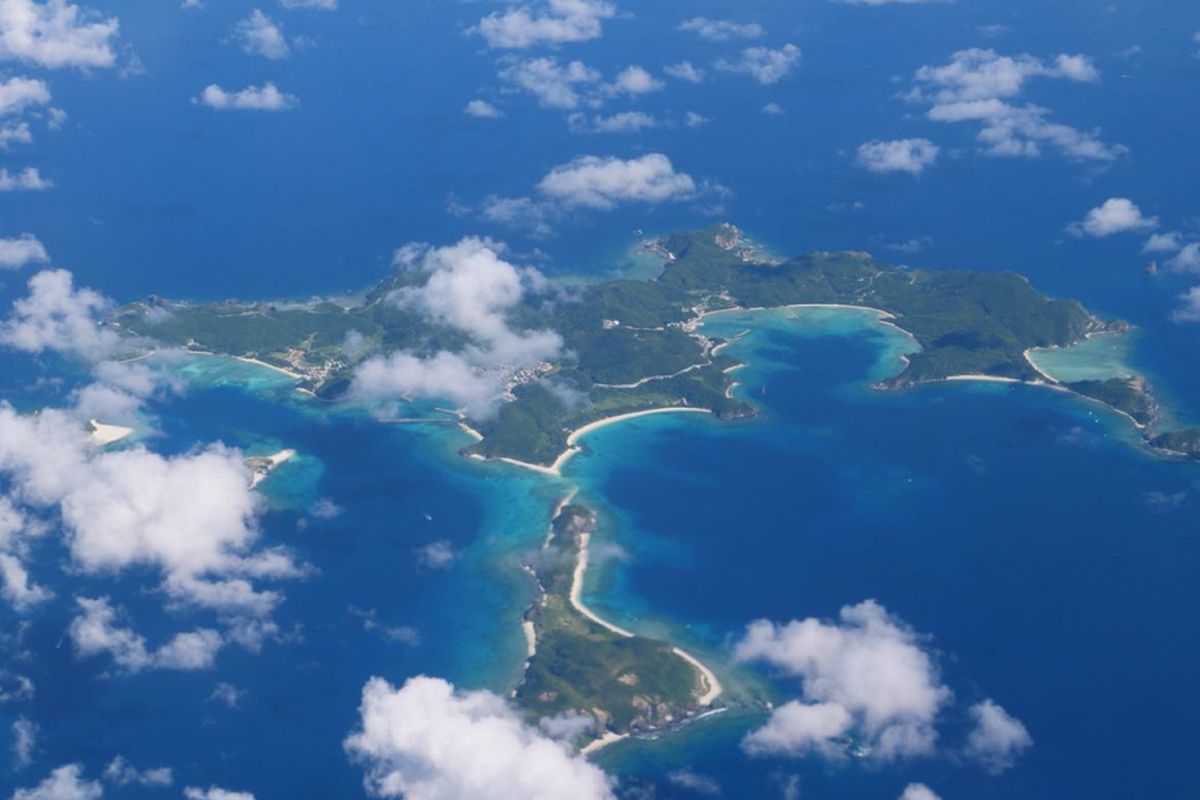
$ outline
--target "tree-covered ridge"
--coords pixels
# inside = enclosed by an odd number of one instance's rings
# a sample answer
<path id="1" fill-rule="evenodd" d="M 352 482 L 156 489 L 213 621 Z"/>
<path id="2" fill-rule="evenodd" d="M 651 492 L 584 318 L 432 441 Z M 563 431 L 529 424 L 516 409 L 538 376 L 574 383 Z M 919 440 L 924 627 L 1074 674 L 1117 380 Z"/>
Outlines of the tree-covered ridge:
<path id="1" fill-rule="evenodd" d="M 698 698 L 706 689 L 698 671 L 666 642 L 616 632 L 584 616 L 571 602 L 572 585 L 582 577 L 575 572 L 581 548 L 596 528 L 596 512 L 580 505 L 566 505 L 553 517 L 551 537 L 526 567 L 538 580 L 539 597 L 525 615 L 535 631 L 536 646 L 515 695 L 518 702 L 536 718 L 578 714 L 596 719 L 593 735 L 611 732 L 621 734 L 654 732 L 694 716 L 699 709 Z"/>
<path id="2" fill-rule="evenodd" d="M 565 450 L 570 433 L 597 419 L 651 408 L 680 407 L 704 408 L 726 419 L 752 414 L 753 408 L 733 397 L 728 369 L 738 363 L 719 352 L 720 341 L 705 337 L 700 326 L 704 314 L 715 310 L 811 304 L 840 304 L 873 307 L 889 314 L 887 322 L 911 334 L 918 346 L 901 373 L 884 384 L 888 389 L 960 375 L 979 375 L 1029 381 L 1043 380 L 1024 355 L 1031 348 L 1072 345 L 1092 333 L 1121 329 L 1125 324 L 1100 322 L 1076 301 L 1046 298 L 1018 274 L 943 270 L 912 270 L 884 264 L 861 252 L 816 253 L 781 261 L 767 260 L 733 226 L 719 225 L 702 230 L 669 235 L 653 244 L 666 263 L 654 280 L 610 280 L 562 291 L 553 287 L 531 292 L 507 313 L 515 330 L 552 330 L 562 337 L 562 356 L 536 370 L 511 370 L 503 402 L 486 414 L 468 414 L 467 422 L 484 437 L 468 449 L 469 453 L 547 465 Z M 459 349 L 471 342 L 465 332 L 435 321 L 391 299 L 419 282 L 422 276 L 402 269 L 353 303 L 314 302 L 307 305 L 175 304 L 153 299 L 123 309 L 117 320 L 132 333 L 199 350 L 256 358 L 300 373 L 303 387 L 329 399 L 346 391 L 358 365 L 370 355 L 402 350 L 419 354 Z M 1150 412 L 1125 386 L 1077 386 L 1081 392 L 1125 411 Z"/>

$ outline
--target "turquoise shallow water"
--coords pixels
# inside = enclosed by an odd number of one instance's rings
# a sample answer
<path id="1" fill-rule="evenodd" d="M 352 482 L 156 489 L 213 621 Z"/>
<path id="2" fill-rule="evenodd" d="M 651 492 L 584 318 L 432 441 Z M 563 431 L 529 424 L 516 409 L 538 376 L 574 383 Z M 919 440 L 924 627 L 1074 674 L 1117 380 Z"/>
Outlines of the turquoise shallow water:
<path id="1" fill-rule="evenodd" d="M 1200 709 L 1185 688 L 1200 648 L 1187 612 L 1197 602 L 1196 467 L 1148 455 L 1119 417 L 1055 392 L 1025 386 L 954 384 L 883 394 L 868 385 L 898 370 L 911 341 L 864 311 L 793 309 L 711 317 L 709 332 L 736 340 L 729 351 L 751 361 L 737 373 L 741 394 L 761 407 L 758 418 L 732 424 L 694 414 L 645 417 L 594 431 L 559 480 L 504 465 L 475 463 L 457 454 L 468 439 L 453 426 L 383 425 L 365 412 L 317 404 L 276 373 L 223 359 L 198 359 L 182 368 L 191 389 L 165 406 L 148 444 L 162 451 L 186 450 L 198 441 L 222 440 L 260 453 L 291 447 L 299 454 L 264 483 L 266 542 L 288 545 L 314 569 L 306 579 L 282 587 L 288 596 L 277 617 L 285 636 L 256 654 L 230 649 L 212 672 L 108 676 L 106 665 L 55 646 L 71 614 L 67 602 L 52 602 L 25 634 L 36 682 L 65 689 L 39 695 L 22 711 L 51 731 L 39 755 L 49 763 L 80 761 L 94 774 L 118 751 L 137 764 L 175 764 L 179 783 L 215 783 L 254 790 L 260 798 L 359 795 L 361 773 L 344 758 L 340 740 L 355 723 L 358 694 L 368 676 L 440 675 L 462 685 L 506 692 L 518 680 L 525 646 L 518 622 L 534 588 L 518 564 L 543 539 L 551 507 L 573 485 L 602 515 L 584 598 L 594 609 L 623 625 L 684 645 L 715 667 L 736 701 L 788 700 L 796 685 L 729 662 L 729 644 L 749 620 L 834 616 L 840 606 L 873 597 L 925 634 L 959 703 L 943 720 L 939 756 L 888 767 L 745 757 L 739 739 L 763 719 L 753 708 L 711 717 L 661 741 L 620 743 L 598 759 L 621 778 L 623 795 L 653 787 L 663 798 L 690 796 L 663 776 L 683 767 L 715 779 L 729 797 L 778 797 L 792 781 L 816 798 L 894 797 L 908 780 L 924 780 L 948 797 L 1125 797 L 1149 787 L 1160 796 L 1181 796 L 1191 783 L 1185 720 Z M 1026 723 L 1037 743 L 1014 770 L 994 778 L 956 757 L 967 727 L 962 708 L 992 696 Z M 152 641 L 178 628 L 182 620 L 144 592 L 142 577 L 63 579 L 58 595 L 108 593 L 118 600 Z M 422 564 L 419 550 L 441 541 L 456 555 L 447 569 Z M 207 700 L 220 681 L 246 692 L 237 710 Z M 330 518 L 313 512 L 322 499 L 342 510 Z"/>

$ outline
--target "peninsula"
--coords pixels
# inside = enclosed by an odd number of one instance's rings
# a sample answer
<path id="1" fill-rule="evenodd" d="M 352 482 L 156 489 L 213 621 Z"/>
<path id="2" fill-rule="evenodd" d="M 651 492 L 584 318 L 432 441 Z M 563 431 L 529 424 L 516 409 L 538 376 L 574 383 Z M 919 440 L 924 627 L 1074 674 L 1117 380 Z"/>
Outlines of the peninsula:
<path id="1" fill-rule="evenodd" d="M 639 636 L 602 619 L 585 606 L 582 600 L 583 577 L 588 566 L 590 539 L 596 528 L 596 513 L 583 506 L 565 503 L 556 511 L 546 542 L 525 567 L 537 580 L 539 595 L 525 615 L 531 650 L 523 679 L 514 697 L 535 719 L 567 715 L 593 718 L 593 741 L 585 751 L 630 735 L 651 735 L 693 719 L 711 707 L 723 690 L 716 676 L 695 657 L 667 643 Z"/>
<path id="2" fill-rule="evenodd" d="M 708 315 L 724 311 L 810 305 L 865 307 L 913 338 L 915 347 L 899 374 L 875 386 L 884 391 L 949 379 L 989 379 L 1045 385 L 1083 395 L 1131 417 L 1149 445 L 1168 452 L 1200 457 L 1200 430 L 1158 431 L 1151 391 L 1141 378 L 1060 383 L 1037 369 L 1026 356 L 1030 349 L 1071 346 L 1093 335 L 1127 330 L 1126 322 L 1099 320 L 1076 301 L 1048 298 L 1015 273 L 909 269 L 883 264 L 864 252 L 818 252 L 785 260 L 770 260 L 733 225 L 723 224 L 696 231 L 672 234 L 645 244 L 665 261 L 661 274 L 650 280 L 617 279 L 584 285 L 567 300 L 547 289 L 530 292 L 510 315 L 515 326 L 555 330 L 565 342 L 561 359 L 537 367 L 494 365 L 505 373 L 504 399 L 493 413 L 459 419 L 476 439 L 463 453 L 556 472 L 566 458 L 584 447 L 579 436 L 600 421 L 651 411 L 704 410 L 723 420 L 750 416 L 756 409 L 736 397 L 730 372 L 741 363 L 723 352 L 724 341 L 704 335 L 701 324 Z M 418 355 L 469 345 L 462 332 L 434 323 L 393 299 L 426 278 L 418 270 L 401 269 L 354 302 L 190 304 L 153 297 L 120 309 L 111 322 L 126 333 L 198 352 L 222 354 L 267 365 L 295 377 L 299 388 L 326 400 L 339 399 L 350 387 L 357 365 L 374 354 L 405 350 Z"/>

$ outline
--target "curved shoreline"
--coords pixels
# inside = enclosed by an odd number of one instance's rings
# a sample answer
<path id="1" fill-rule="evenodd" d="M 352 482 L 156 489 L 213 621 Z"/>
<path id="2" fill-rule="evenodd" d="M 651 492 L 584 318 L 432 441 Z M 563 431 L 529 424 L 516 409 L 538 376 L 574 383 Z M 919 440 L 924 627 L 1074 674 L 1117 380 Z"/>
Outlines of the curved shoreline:
<path id="1" fill-rule="evenodd" d="M 622 637 L 633 638 L 636 634 L 602 618 L 585 605 L 582 599 L 583 580 L 589 563 L 590 533 L 582 533 L 580 537 L 579 551 L 573 573 L 569 598 L 571 606 L 579 613 L 589 620 Z M 705 690 L 696 701 L 699 707 L 711 706 L 723 692 L 723 687 L 714 672 L 706 665 L 693 655 L 680 647 L 672 645 L 671 649 L 673 653 L 687 662 L 700 674 Z M 618 741 L 628 738 L 629 734 L 619 734 L 607 731 L 581 749 L 582 753 L 589 754 Z"/>

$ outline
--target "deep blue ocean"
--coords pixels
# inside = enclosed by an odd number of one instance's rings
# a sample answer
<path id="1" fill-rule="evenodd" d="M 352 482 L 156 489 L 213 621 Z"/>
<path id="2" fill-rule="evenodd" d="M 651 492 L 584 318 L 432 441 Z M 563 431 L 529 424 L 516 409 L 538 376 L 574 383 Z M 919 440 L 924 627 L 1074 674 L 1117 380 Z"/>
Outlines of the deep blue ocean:
<path id="1" fill-rule="evenodd" d="M 214 439 L 263 453 L 290 446 L 301 454 L 266 482 L 265 539 L 292 547 L 314 570 L 291 585 L 277 617 L 285 637 L 255 653 L 227 649 L 212 672 L 110 676 L 102 659 L 77 660 L 64 636 L 74 594 L 112 595 L 153 642 L 195 621 L 163 610 L 150 576 L 44 579 L 59 594 L 23 627 L 2 609 L 4 642 L 37 655 L 20 666 L 44 689 L 27 705 L 0 707 L 0 731 L 23 713 L 42 728 L 34 767 L 0 771 L 0 788 L 32 784 L 55 765 L 78 760 L 93 777 L 118 752 L 140 767 L 172 765 L 178 786 L 214 784 L 253 791 L 259 799 L 362 796 L 361 773 L 341 751 L 366 678 L 429 674 L 504 692 L 518 679 L 524 645 L 518 619 L 533 590 L 517 564 L 543 537 L 550 509 L 572 483 L 602 510 L 602 541 L 618 554 L 590 573 L 588 603 L 626 625 L 688 645 L 731 681 L 784 700 L 795 687 L 728 664 L 728 644 L 751 619 L 832 618 L 842 606 L 873 597 L 930 639 L 958 709 L 991 696 L 1024 722 L 1036 742 L 1013 770 L 995 778 L 948 755 L 887 768 L 745 757 L 737 742 L 760 717 L 729 713 L 657 742 L 620 744 L 599 758 L 629 789 L 654 787 L 661 799 L 689 797 L 662 776 L 684 766 L 718 781 L 728 798 L 777 798 L 794 774 L 806 797 L 879 799 L 921 780 L 947 798 L 1194 797 L 1192 720 L 1200 710 L 1194 679 L 1200 640 L 1191 612 L 1200 602 L 1200 468 L 1147 455 L 1123 421 L 1088 404 L 1032 387 L 957 384 L 878 394 L 867 383 L 895 367 L 894 339 L 876 326 L 830 318 L 803 325 L 780 318 L 746 339 L 742 392 L 764 412 L 747 423 L 659 416 L 596 432 L 560 482 L 458 457 L 464 438 L 450 429 L 384 426 L 365 415 L 315 407 L 260 370 L 214 363 L 192 371 L 188 394 L 155 407 L 162 430 L 147 446 L 174 453 Z M 250 58 L 222 39 L 253 4 L 209 2 L 203 14 L 152 0 L 95 0 L 115 15 L 145 73 L 43 73 L 70 119 L 63 130 L 0 156 L 0 167 L 37 166 L 58 185 L 50 192 L 0 194 L 0 236 L 32 231 L 79 281 L 123 302 L 151 293 L 193 299 L 302 297 L 362 288 L 387 275 L 392 249 L 412 239 L 444 244 L 470 234 L 493 234 L 551 274 L 599 274 L 621 260 L 635 228 L 653 232 L 731 220 L 783 253 L 854 247 L 914 266 L 1020 270 L 1039 288 L 1139 326 L 1136 361 L 1178 418 L 1200 420 L 1200 327 L 1171 323 L 1169 313 L 1194 277 L 1144 274 L 1138 237 L 1085 241 L 1066 236 L 1064 227 L 1110 196 L 1129 196 L 1170 229 L 1195 230 L 1200 166 L 1194 148 L 1197 10 L 1182 2 L 966 2 L 869 9 L 820 1 L 762 0 L 738 9 L 770 30 L 768 45 L 796 42 L 804 56 L 795 76 L 771 88 L 729 78 L 696 87 L 680 83 L 636 106 L 656 113 L 709 115 L 706 127 L 651 130 L 634 137 L 571 134 L 559 114 L 496 91 L 496 59 L 464 32 L 490 3 L 344 1 L 336 14 L 274 14 L 314 43 L 283 63 Z M 896 97 L 914 71 L 974 45 L 1011 53 L 1089 52 L 1104 74 L 1099 84 L 1030 83 L 1027 99 L 1054 109 L 1054 117 L 1130 147 L 1130 155 L 1101 170 L 1052 155 L 1024 162 L 974 156 L 973 128 L 931 124 Z M 493 194 L 525 195 L 550 168 L 583 154 L 631 156 L 663 151 L 679 169 L 729 189 L 720 200 L 572 216 L 541 240 L 449 211 Z M 604 39 L 561 52 L 610 72 L 634 61 L 653 69 L 686 58 L 706 63 L 727 51 L 673 30 L 682 17 L 731 15 L 728 2 L 621 3 L 633 16 L 607 22 Z M 854 165 L 853 148 L 867 139 L 930 136 L 945 147 L 941 163 L 918 178 L 872 175 Z M 62 364 L 0 351 L 0 396 L 28 410 L 65 401 Z M 269 80 L 302 98 L 298 110 L 280 115 L 216 114 L 189 102 L 208 82 L 237 86 Z M 501 122 L 464 118 L 461 106 L 476 95 L 506 104 Z M 419 548 L 445 541 L 457 556 L 448 569 L 421 566 Z M 0 272 L 0 308 L 22 294 L 28 272 Z M 220 682 L 244 692 L 236 709 L 209 699 Z M 942 729 L 947 751 L 962 740 L 966 719 L 949 718 Z M 330 520 L 311 513 L 323 497 L 343 510 Z M 1184 498 L 1170 511 L 1147 501 L 1155 492 Z M 37 554 L 47 569 L 66 555 L 47 544 Z M 888 249 L 927 236 L 919 253 Z M 120 797 L 164 796 L 127 786 Z M 383 628 L 411 629 L 397 642 Z"/>

